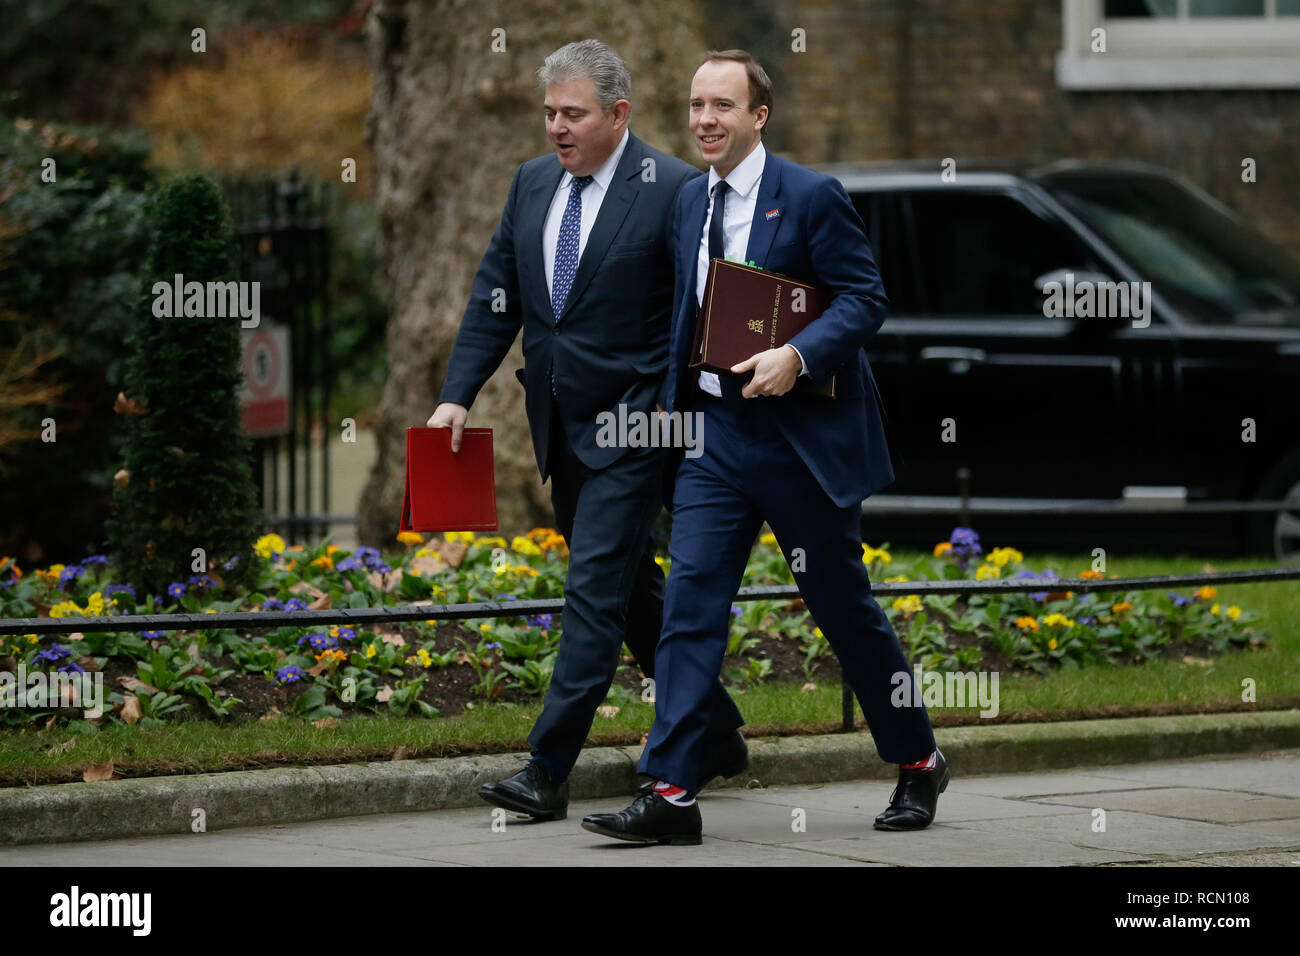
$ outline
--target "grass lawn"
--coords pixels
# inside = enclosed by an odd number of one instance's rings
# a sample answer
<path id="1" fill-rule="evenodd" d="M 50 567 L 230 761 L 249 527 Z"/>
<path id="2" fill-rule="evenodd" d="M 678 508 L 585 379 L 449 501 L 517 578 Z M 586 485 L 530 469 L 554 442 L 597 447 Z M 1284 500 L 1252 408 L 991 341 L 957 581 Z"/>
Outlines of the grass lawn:
<path id="1" fill-rule="evenodd" d="M 456 716 L 433 719 L 382 715 L 346 718 L 320 726 L 292 718 L 234 723 L 179 719 L 161 727 L 106 725 L 96 734 L 77 733 L 62 726 L 0 733 L 0 786 L 77 781 L 88 763 L 112 761 L 117 776 L 136 776 L 418 757 L 526 750 L 526 738 L 542 702 L 537 703 L 480 705 Z M 1300 581 L 1220 587 L 1218 600 L 1261 613 L 1259 628 L 1269 633 L 1269 646 L 1210 658 L 1156 661 L 1137 666 L 1103 666 L 1054 671 L 1046 676 L 999 674 L 999 722 L 1043 721 L 1101 717 L 1300 707 Z M 840 683 L 814 678 L 814 689 L 795 683 L 765 683 L 736 695 L 751 735 L 825 733 L 840 727 Z M 1269 566 L 1263 559 L 1208 560 L 1194 557 L 1111 557 L 1106 571 L 1125 577 Z M 624 702 L 616 715 L 596 717 L 589 745 L 638 744 L 652 721 L 652 705 Z M 1025 563 L 1036 571 L 1050 567 L 1068 577 L 1089 566 L 1090 560 L 1076 555 L 1032 555 Z M 980 723 L 977 710 L 930 709 L 935 726 Z M 1255 703 L 1242 702 L 1244 679 L 1255 681 Z M 894 558 L 909 561 L 917 555 L 899 551 Z"/>

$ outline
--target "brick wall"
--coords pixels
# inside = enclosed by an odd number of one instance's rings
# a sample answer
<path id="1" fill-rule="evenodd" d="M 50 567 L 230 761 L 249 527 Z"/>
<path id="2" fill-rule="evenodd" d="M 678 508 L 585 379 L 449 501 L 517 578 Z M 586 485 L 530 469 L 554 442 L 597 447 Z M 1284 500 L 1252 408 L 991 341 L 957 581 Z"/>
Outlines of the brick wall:
<path id="1" fill-rule="evenodd" d="M 1061 44 L 1061 0 L 765 0 L 741 5 L 705 0 L 710 44 L 747 47 L 768 66 L 778 89 L 768 145 L 803 163 L 954 156 L 958 162 L 983 157 L 1009 157 L 1039 161 L 1060 158 L 1144 160 L 1173 169 L 1223 200 L 1300 258 L 1300 197 L 1296 174 L 1300 159 L 1300 90 L 1232 91 L 1067 92 L 1056 87 L 1053 62 Z M 1257 161 L 1257 183 L 1241 182 L 1241 160 L 1248 155 Z M 806 30 L 807 53 L 791 53 L 791 29 Z"/>

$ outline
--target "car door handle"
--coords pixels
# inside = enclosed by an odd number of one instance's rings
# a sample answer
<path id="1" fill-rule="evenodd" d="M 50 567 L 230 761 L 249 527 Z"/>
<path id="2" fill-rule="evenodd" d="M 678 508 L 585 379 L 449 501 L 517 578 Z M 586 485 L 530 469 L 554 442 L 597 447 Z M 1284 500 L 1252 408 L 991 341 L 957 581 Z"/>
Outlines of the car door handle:
<path id="1" fill-rule="evenodd" d="M 920 353 L 920 357 L 923 362 L 944 361 L 986 362 L 986 354 L 984 350 L 976 348 L 934 346 L 923 348 Z"/>

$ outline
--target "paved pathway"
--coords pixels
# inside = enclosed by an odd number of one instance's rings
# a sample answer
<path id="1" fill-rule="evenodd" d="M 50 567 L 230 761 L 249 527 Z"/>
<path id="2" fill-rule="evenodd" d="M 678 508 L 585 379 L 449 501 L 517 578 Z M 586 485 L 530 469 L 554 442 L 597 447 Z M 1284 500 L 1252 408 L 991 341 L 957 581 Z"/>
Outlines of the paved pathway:
<path id="1" fill-rule="evenodd" d="M 644 847 L 610 840 L 580 829 L 582 814 L 622 808 L 629 799 L 609 798 L 572 804 L 568 820 L 539 824 L 508 814 L 494 831 L 493 807 L 379 815 L 184 835 L 0 849 L 0 865 L 494 865 L 542 865 L 651 866 L 678 863 L 698 865 L 1107 865 L 1300 866 L 1300 749 L 1246 757 L 1210 758 L 1041 773 L 962 777 L 960 766 L 940 802 L 937 823 L 921 833 L 885 833 L 872 830 L 871 820 L 886 804 L 893 785 L 879 781 L 707 791 L 701 800 L 706 836 L 703 847 Z"/>

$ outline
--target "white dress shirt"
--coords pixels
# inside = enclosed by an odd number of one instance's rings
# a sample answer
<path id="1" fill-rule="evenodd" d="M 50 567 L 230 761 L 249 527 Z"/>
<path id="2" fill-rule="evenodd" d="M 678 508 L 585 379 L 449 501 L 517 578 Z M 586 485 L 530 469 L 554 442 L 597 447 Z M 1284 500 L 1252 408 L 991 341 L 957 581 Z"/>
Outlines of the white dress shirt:
<path id="1" fill-rule="evenodd" d="M 708 176 L 708 189 L 709 203 L 697 258 L 697 305 L 702 307 L 710 259 L 708 239 L 713 212 L 715 185 L 724 178 L 729 187 L 724 204 L 723 236 L 724 240 L 724 257 L 736 261 L 745 261 L 763 171 L 766 160 L 766 151 L 761 141 L 725 178 L 720 176 L 711 165 Z M 706 369 L 699 372 L 699 386 L 705 391 L 715 396 L 721 397 L 721 388 L 717 374 Z"/>
<path id="2" fill-rule="evenodd" d="M 578 256 L 580 261 L 590 233 L 619 161 L 628 141 L 630 131 L 626 129 L 618 145 L 602 166 L 592 174 L 595 179 L 582 190 L 581 197 L 582 202 Z M 566 170 L 561 178 L 554 195 L 544 224 L 543 239 L 544 266 L 549 295 L 553 290 L 554 263 L 564 211 L 567 205 L 574 176 Z"/>

